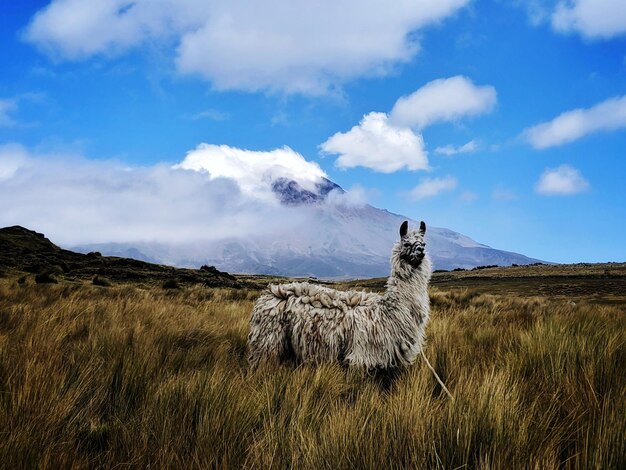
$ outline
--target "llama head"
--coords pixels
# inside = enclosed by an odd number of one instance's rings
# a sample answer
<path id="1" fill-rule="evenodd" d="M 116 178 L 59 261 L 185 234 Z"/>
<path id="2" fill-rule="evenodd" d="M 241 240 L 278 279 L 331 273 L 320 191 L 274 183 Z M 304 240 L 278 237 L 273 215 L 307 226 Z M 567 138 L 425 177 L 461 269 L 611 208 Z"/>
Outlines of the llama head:
<path id="1" fill-rule="evenodd" d="M 408 226 L 408 221 L 404 221 L 401 225 L 400 230 L 400 239 L 394 248 L 394 258 L 402 265 L 406 267 L 417 268 L 420 266 L 425 256 L 425 239 L 426 225 L 422 220 L 418 230 L 413 230 L 409 231 Z"/>

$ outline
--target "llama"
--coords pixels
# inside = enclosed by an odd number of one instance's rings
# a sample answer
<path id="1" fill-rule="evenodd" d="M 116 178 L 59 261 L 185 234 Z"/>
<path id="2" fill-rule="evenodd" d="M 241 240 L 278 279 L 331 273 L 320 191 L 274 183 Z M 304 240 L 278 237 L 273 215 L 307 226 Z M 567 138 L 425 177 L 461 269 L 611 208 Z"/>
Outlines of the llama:
<path id="1" fill-rule="evenodd" d="M 421 221 L 419 230 L 408 231 L 408 222 L 404 221 L 400 228 L 400 239 L 393 248 L 391 256 L 391 274 L 387 281 L 386 292 L 381 294 L 352 291 L 340 291 L 304 282 L 268 286 L 254 305 L 248 338 L 249 362 L 253 368 L 266 361 L 294 361 L 298 363 L 319 364 L 325 362 L 337 362 L 351 367 L 369 370 L 393 370 L 412 364 L 420 353 L 424 340 L 424 331 L 429 318 L 428 284 L 432 273 L 431 262 L 425 251 L 425 223 Z"/>

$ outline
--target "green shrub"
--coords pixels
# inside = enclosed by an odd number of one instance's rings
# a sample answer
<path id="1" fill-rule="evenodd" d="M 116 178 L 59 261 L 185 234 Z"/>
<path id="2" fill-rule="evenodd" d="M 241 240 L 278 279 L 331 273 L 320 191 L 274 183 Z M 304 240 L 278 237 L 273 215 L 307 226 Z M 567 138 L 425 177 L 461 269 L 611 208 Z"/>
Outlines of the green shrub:
<path id="1" fill-rule="evenodd" d="M 169 279 L 165 281 L 164 281 L 162 285 L 163 289 L 180 289 L 180 285 L 177 279 Z"/>
<path id="2" fill-rule="evenodd" d="M 110 287 L 111 283 L 108 279 L 98 275 L 95 275 L 92 280 L 92 284 L 98 286 L 106 287 Z"/>
<path id="3" fill-rule="evenodd" d="M 56 284 L 58 281 L 50 270 L 46 270 L 39 273 L 35 275 L 35 281 L 37 284 L 52 283 Z"/>

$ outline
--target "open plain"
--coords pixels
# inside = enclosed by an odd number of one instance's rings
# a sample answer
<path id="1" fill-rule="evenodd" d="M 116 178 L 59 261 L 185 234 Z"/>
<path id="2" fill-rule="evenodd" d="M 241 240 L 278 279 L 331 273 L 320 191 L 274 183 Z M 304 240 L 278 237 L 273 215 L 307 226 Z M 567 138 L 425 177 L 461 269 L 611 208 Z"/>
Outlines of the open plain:
<path id="1" fill-rule="evenodd" d="M 4 468 L 388 468 L 624 468 L 626 464 L 626 297 L 624 264 L 537 266 L 436 273 L 431 291 L 432 314 L 425 353 L 455 398 L 449 399 L 421 360 L 407 370 L 389 390 L 381 388 L 373 377 L 335 365 L 318 368 L 282 366 L 249 371 L 246 359 L 246 338 L 252 304 L 268 278 L 243 276 L 237 280 L 242 287 L 214 287 L 196 283 L 131 282 L 126 275 L 101 287 L 88 280 L 58 278 L 57 283 L 35 283 L 33 275 L 8 269 L 0 280 L 0 466 Z M 381 279 L 337 284 L 339 288 L 381 289 Z"/>

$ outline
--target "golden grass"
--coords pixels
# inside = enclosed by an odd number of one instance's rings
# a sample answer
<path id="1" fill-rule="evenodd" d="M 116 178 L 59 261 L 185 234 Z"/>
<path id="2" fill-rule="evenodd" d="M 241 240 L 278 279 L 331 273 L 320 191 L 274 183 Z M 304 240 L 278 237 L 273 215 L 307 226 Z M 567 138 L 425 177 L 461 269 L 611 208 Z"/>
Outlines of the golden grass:
<path id="1" fill-rule="evenodd" d="M 290 468 L 314 469 L 371 468 L 537 468 L 626 468 L 626 314 L 623 306 L 590 304 L 478 294 L 470 291 L 432 291 L 433 310 L 426 355 L 455 397 L 451 402 L 421 361 L 403 374 L 389 391 L 380 388 L 372 378 L 331 365 L 319 368 L 268 368 L 251 373 L 246 367 L 245 346 L 249 315 L 256 292 L 196 287 L 173 291 L 122 286 L 104 288 L 91 285 L 20 285 L 13 279 L 0 279 L 0 466 L 4 468 Z"/>

